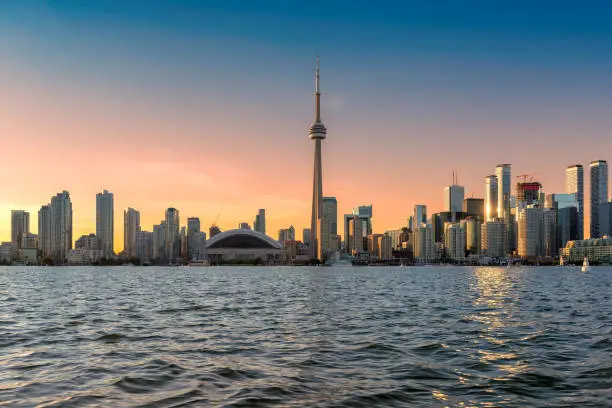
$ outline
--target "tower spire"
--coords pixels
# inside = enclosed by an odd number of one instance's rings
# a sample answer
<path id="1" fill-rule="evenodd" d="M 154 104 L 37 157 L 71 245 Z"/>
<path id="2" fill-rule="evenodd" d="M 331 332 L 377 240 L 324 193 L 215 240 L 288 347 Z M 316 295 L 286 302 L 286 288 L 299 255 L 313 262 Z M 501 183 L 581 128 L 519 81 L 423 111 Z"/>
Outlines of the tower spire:
<path id="1" fill-rule="evenodd" d="M 317 123 L 321 122 L 320 111 L 320 66 L 319 57 L 317 54 L 316 59 L 316 67 L 315 90 L 315 110 L 316 114 L 315 121 Z"/>

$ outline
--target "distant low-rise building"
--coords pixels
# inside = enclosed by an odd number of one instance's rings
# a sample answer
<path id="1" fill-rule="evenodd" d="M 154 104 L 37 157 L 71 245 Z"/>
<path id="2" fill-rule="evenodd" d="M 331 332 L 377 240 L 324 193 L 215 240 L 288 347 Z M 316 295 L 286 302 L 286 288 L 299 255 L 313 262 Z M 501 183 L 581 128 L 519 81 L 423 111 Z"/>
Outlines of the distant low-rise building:
<path id="1" fill-rule="evenodd" d="M 599 263 L 604 262 L 608 263 L 612 261 L 612 238 L 598 238 L 595 239 L 568 241 L 565 247 L 561 249 L 561 254 L 567 261 L 575 263 L 582 262 L 585 257 L 591 262 Z"/>

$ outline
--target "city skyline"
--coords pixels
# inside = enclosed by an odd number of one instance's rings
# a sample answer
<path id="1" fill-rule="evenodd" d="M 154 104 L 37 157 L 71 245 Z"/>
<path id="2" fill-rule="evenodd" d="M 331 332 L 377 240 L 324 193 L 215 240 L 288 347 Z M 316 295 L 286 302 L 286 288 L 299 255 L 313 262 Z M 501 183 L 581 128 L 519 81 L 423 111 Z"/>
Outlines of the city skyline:
<path id="1" fill-rule="evenodd" d="M 495 13 L 486 7 L 471 21 L 459 13 L 456 26 L 443 30 L 432 20 L 433 36 L 427 36 L 424 21 L 409 29 L 379 9 L 372 10 L 372 28 L 384 28 L 384 17 L 392 20 L 387 29 L 376 33 L 359 29 L 368 9 L 360 3 L 338 20 L 346 34 L 325 24 L 319 37 L 297 23 L 290 11 L 279 5 L 282 22 L 275 20 L 273 6 L 260 18 L 244 11 L 229 19 L 227 10 L 214 9 L 212 15 L 225 17 L 216 28 L 194 29 L 193 24 L 210 17 L 182 14 L 179 6 L 166 5 L 165 21 L 154 10 L 107 2 L 110 13 L 95 7 L 87 11 L 62 4 L 26 7 L 6 2 L 0 5 L 0 73 L 5 79 L 3 94 L 11 96 L 0 102 L 0 124 L 7 151 L 22 151 L 25 142 L 27 155 L 9 154 L 0 164 L 2 174 L 16 174 L 5 179 L 0 204 L 0 241 L 10 241 L 10 210 L 28 210 L 31 226 L 37 225 L 38 210 L 57 192 L 69 190 L 74 211 L 73 239 L 96 231 L 95 195 L 106 188 L 115 194 L 114 250 L 123 249 L 123 220 L 119 213 L 130 206 L 140 211 L 142 228 L 151 232 L 169 207 L 176 207 L 183 217 L 198 216 L 206 227 L 220 215 L 219 225 L 225 229 L 252 218 L 255 210 L 265 207 L 268 232 L 294 225 L 298 231 L 310 225 L 312 146 L 304 135 L 312 116 L 312 58 L 318 52 L 325 58 L 325 119 L 334 136 L 325 141 L 325 195 L 337 197 L 339 215 L 360 204 L 373 204 L 376 231 L 402 227 L 416 204 L 426 204 L 429 214 L 443 210 L 443 187 L 451 184 L 451 171 L 457 172 L 466 197 L 484 197 L 484 178 L 500 163 L 512 163 L 512 188 L 517 174 L 533 172 L 547 193 L 565 192 L 565 167 L 610 158 L 601 152 L 612 151 L 608 131 L 612 126 L 607 114 L 612 104 L 608 91 L 607 25 L 596 9 L 581 9 L 589 27 L 575 21 L 577 17 L 564 8 L 556 23 L 548 21 L 537 30 L 525 31 L 509 17 L 496 29 L 485 23 Z M 291 41 L 252 35 L 259 26 L 271 21 L 274 34 L 290 34 Z M 367 40 L 362 47 L 342 48 L 352 34 Z M 135 12 L 149 18 L 150 33 L 142 32 Z M 545 11 L 535 8 L 523 18 L 545 18 Z M 585 198 L 584 230 L 588 232 L 590 204 Z M 584 197 L 591 197 L 588 171 L 584 181 Z M 236 28 L 236 20 L 250 23 L 251 31 Z M 430 8 L 412 5 L 424 16 L 434 13 Z M 160 56 L 165 62 L 153 69 L 149 61 Z M 219 44 L 202 39 L 202 34 L 220 37 Z M 323 14 L 338 17 L 338 6 L 332 6 Z M 357 174 L 351 172 L 357 160 L 366 167 Z M 395 29 L 409 42 L 391 39 Z M 395 9 L 402 18 L 416 13 Z M 92 59 L 89 48 L 99 50 L 100 56 Z M 116 36 L 99 35 L 112 28 Z M 507 34 L 516 34 L 516 41 L 508 41 Z M 516 19 L 521 7 L 510 14 Z"/>

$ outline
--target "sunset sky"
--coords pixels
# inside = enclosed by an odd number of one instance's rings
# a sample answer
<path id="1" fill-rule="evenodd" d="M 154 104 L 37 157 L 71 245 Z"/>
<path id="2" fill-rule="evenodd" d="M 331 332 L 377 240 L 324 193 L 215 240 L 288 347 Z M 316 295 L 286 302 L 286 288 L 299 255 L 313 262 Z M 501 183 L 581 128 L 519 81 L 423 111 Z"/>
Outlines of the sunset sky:
<path id="1" fill-rule="evenodd" d="M 372 204 L 376 232 L 403 227 L 415 204 L 426 204 L 430 213 L 442 210 L 444 186 L 451 183 L 454 169 L 468 196 L 483 197 L 484 179 L 500 163 L 512 163 L 513 174 L 534 173 L 547 192 L 564 192 L 565 166 L 577 163 L 585 165 L 585 203 L 588 208 L 589 162 L 596 159 L 612 160 L 612 4 L 607 1 L 564 2 L 550 1 L 390 1 L 165 1 L 52 1 L 0 0 L 0 137 L 1 145 L 0 241 L 10 240 L 10 209 L 30 210 L 32 231 L 37 232 L 37 210 L 59 191 L 70 191 L 74 212 L 74 238 L 95 231 L 95 194 L 106 188 L 115 194 L 115 248 L 123 249 L 123 209 L 129 206 L 140 210 L 143 229 L 150 230 L 169 206 L 179 208 L 182 225 L 189 216 L 199 216 L 206 230 L 218 215 L 221 229 L 235 228 L 240 221 L 252 223 L 258 208 L 267 208 L 268 234 L 276 238 L 277 230 L 293 224 L 299 232 L 309 224 L 312 188 L 313 144 L 306 133 L 313 119 L 314 58 L 321 56 L 322 117 L 329 134 L 323 145 L 323 194 L 338 197 L 339 217 L 359 204 Z"/>

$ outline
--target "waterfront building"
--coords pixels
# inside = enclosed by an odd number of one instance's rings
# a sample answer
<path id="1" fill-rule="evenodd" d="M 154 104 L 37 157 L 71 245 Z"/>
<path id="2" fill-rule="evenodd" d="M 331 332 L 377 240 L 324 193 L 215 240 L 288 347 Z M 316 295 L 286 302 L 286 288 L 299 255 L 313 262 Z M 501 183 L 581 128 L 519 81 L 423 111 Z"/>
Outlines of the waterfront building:
<path id="1" fill-rule="evenodd" d="M 23 248 L 23 238 L 25 235 L 30 233 L 30 213 L 22 210 L 11 210 L 11 242 L 13 246 L 16 250 Z"/>
<path id="2" fill-rule="evenodd" d="M 482 222 L 485 218 L 485 200 L 481 198 L 466 198 L 463 202 L 463 212 L 469 216 L 478 218 Z"/>
<path id="3" fill-rule="evenodd" d="M 114 194 L 104 189 L 103 192 L 96 195 L 96 235 L 100 246 L 98 249 L 102 250 L 104 256 L 110 256 L 114 255 Z"/>
<path id="4" fill-rule="evenodd" d="M 561 254 L 568 262 L 577 263 L 582 263 L 585 256 L 592 263 L 612 263 L 612 238 L 599 238 L 595 239 L 568 241 L 565 247 L 561 249 Z"/>
<path id="5" fill-rule="evenodd" d="M 547 256 L 552 257 L 557 254 L 556 223 L 555 213 L 553 209 L 534 206 L 530 206 L 525 208 L 520 209 L 518 213 L 518 255 L 524 258 L 531 258 Z"/>
<path id="6" fill-rule="evenodd" d="M 357 215 L 353 215 L 349 222 L 349 245 L 348 251 L 354 254 L 363 252 L 367 247 L 367 242 L 364 246 L 364 224 L 362 219 Z"/>
<path id="7" fill-rule="evenodd" d="M 308 246 L 310 243 L 311 232 L 309 228 L 304 228 L 303 231 L 303 239 L 302 241 L 304 245 Z"/>
<path id="8" fill-rule="evenodd" d="M 136 210 L 132 208 L 127 208 L 124 212 L 124 254 L 129 258 L 136 256 L 136 237 L 141 228 L 140 223 L 140 213 Z"/>
<path id="9" fill-rule="evenodd" d="M 391 246 L 392 250 L 395 250 L 401 248 L 403 230 L 389 230 L 384 232 L 384 235 L 389 237 L 390 238 Z"/>
<path id="10" fill-rule="evenodd" d="M 597 160 L 590 163 L 591 185 L 591 195 L 590 200 L 591 204 L 590 223 L 590 238 L 597 238 L 601 237 L 600 231 L 599 208 L 600 204 L 608 202 L 608 166 L 606 160 Z"/>
<path id="11" fill-rule="evenodd" d="M 381 242 L 384 236 L 383 234 L 370 234 L 368 237 L 368 249 L 370 253 L 370 258 L 378 258 L 380 251 L 381 246 Z"/>
<path id="12" fill-rule="evenodd" d="M 458 223 L 447 222 L 444 226 L 445 229 L 444 234 L 444 246 L 447 258 L 455 262 L 461 262 L 465 261 L 466 237 L 466 230 Z"/>
<path id="13" fill-rule="evenodd" d="M 378 259 L 382 261 L 390 261 L 393 257 L 393 252 L 392 239 L 389 235 L 385 234 L 382 238 L 380 242 L 379 252 L 378 255 Z"/>
<path id="14" fill-rule="evenodd" d="M 52 253 L 51 246 L 51 214 L 49 205 L 43 205 L 38 213 L 38 248 L 40 252 L 42 257 L 51 257 Z"/>
<path id="15" fill-rule="evenodd" d="M 505 221 L 499 219 L 494 221 L 489 221 L 481 225 L 481 254 L 493 258 L 498 258 L 506 256 L 505 248 L 506 234 L 507 234 Z"/>
<path id="16" fill-rule="evenodd" d="M 257 231 L 241 229 L 236 229 L 223 232 L 210 239 L 206 242 L 206 247 L 208 258 L 213 264 L 220 264 L 235 261 L 260 262 L 264 264 L 278 264 L 283 262 L 283 248 L 281 244 L 270 237 Z M 286 242 L 289 245 L 296 240 Z"/>
<path id="17" fill-rule="evenodd" d="M 498 180 L 496 175 L 490 175 L 485 178 L 485 221 L 491 221 L 497 218 L 498 196 Z"/>
<path id="18" fill-rule="evenodd" d="M 259 209 L 258 213 L 255 218 L 255 220 L 253 224 L 253 230 L 254 230 L 263 234 L 266 234 L 266 216 L 265 209 Z"/>
<path id="19" fill-rule="evenodd" d="M 313 197 L 312 203 L 311 226 L 311 236 L 309 250 L 309 255 L 311 259 L 322 259 L 321 242 L 322 242 L 321 233 L 321 227 L 323 207 L 322 199 L 323 195 L 322 182 L 322 170 L 321 143 L 326 137 L 326 128 L 322 122 L 321 117 L 321 108 L 320 104 L 321 96 L 320 89 L 319 60 L 317 56 L 315 86 L 315 119 L 309 130 L 309 138 L 315 142 L 314 160 Z"/>
<path id="20" fill-rule="evenodd" d="M 22 249 L 37 249 L 38 247 L 38 237 L 36 234 L 28 233 L 23 236 L 22 241 Z"/>
<path id="21" fill-rule="evenodd" d="M 464 187 L 457 185 L 452 185 L 444 187 L 444 211 L 449 213 L 454 214 L 461 212 L 463 208 L 464 194 Z"/>
<path id="22" fill-rule="evenodd" d="M 67 257 L 67 263 L 70 265 L 90 265 L 99 261 L 103 256 L 103 250 L 97 249 L 72 249 L 68 252 Z"/>
<path id="23" fill-rule="evenodd" d="M 577 226 L 577 239 L 583 240 L 584 238 L 584 179 L 583 166 L 579 164 L 566 167 L 566 193 L 574 195 L 576 200 L 578 203 L 577 211 L 578 215 Z"/>
<path id="24" fill-rule="evenodd" d="M 172 264 L 175 263 L 180 254 L 180 224 L 179 211 L 174 208 L 167 208 L 165 215 L 165 256 L 167 261 Z"/>
<path id="25" fill-rule="evenodd" d="M 417 228 L 424 223 L 427 223 L 427 212 L 426 205 L 418 204 L 414 206 L 414 208 L 411 223 L 409 226 L 413 232 Z"/>
<path id="26" fill-rule="evenodd" d="M 73 243 L 73 214 L 72 205 L 69 193 L 64 191 L 51 198 L 50 210 L 51 226 L 51 235 L 50 239 L 51 245 L 51 256 L 55 264 L 62 264 L 66 262 Z"/>

